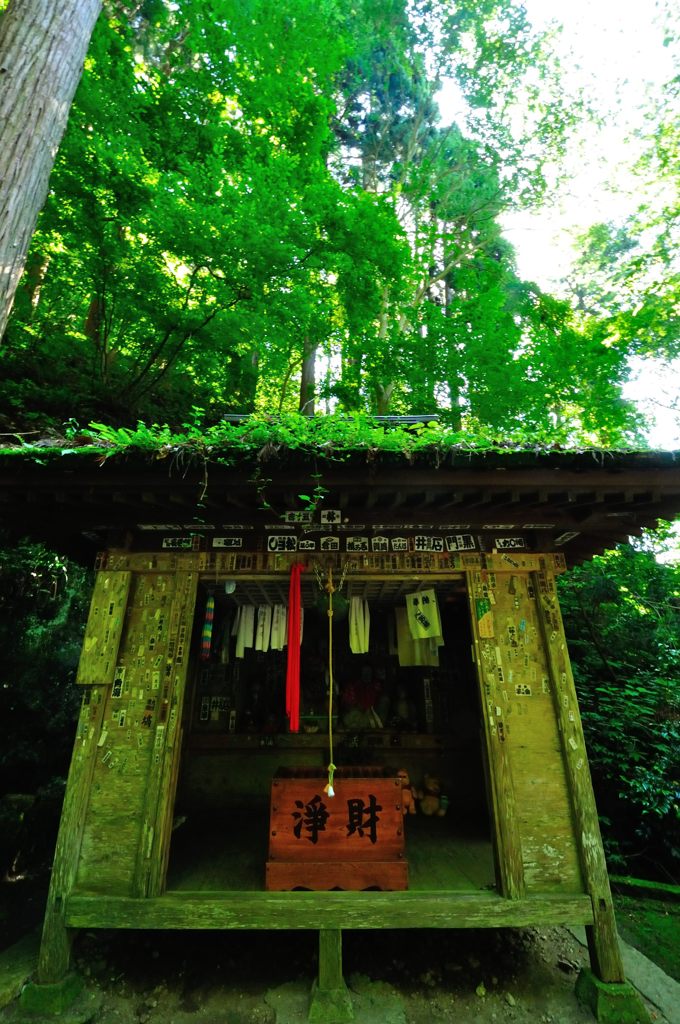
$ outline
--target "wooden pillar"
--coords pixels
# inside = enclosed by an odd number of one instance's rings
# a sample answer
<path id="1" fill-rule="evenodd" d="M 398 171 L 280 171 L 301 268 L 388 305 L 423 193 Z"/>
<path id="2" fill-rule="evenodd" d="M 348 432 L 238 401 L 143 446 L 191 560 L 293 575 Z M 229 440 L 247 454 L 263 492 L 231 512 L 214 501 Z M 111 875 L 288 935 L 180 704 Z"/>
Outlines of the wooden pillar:
<path id="1" fill-rule="evenodd" d="M 319 931 L 319 956 L 318 985 L 321 990 L 332 990 L 344 987 L 344 982 L 342 970 L 342 931 L 338 929 L 325 929 Z"/>
<path id="2" fill-rule="evenodd" d="M 89 802 L 90 790 L 105 707 L 105 695 L 114 675 L 117 653 L 123 628 L 131 577 L 129 572 L 101 571 L 96 576 L 76 682 L 86 687 L 84 694 L 65 794 L 55 852 L 46 909 L 38 968 L 38 981 L 43 984 L 59 982 L 69 969 L 71 936 L 65 926 L 66 901 L 74 884 Z"/>
<path id="3" fill-rule="evenodd" d="M 72 759 L 68 777 L 56 846 L 44 921 L 38 968 L 38 981 L 42 984 L 56 983 L 66 975 L 69 967 L 72 935 L 65 925 L 66 901 L 70 893 L 75 879 L 82 836 L 89 800 L 89 796 L 104 708 L 103 694 L 97 687 L 84 693 Z"/>
<path id="4" fill-rule="evenodd" d="M 494 640 L 493 608 L 485 572 L 467 572 L 467 586 L 471 612 L 474 653 L 480 692 L 481 713 L 490 787 L 490 795 L 499 886 L 502 894 L 511 899 L 518 899 L 525 895 L 525 884 L 520 833 L 517 820 L 515 795 L 507 746 L 507 734 L 497 714 L 503 703 L 497 693 L 498 683 L 497 645 Z"/>
<path id="5" fill-rule="evenodd" d="M 308 1018 L 309 1024 L 343 1024 L 354 1020 L 354 1013 L 350 994 L 344 981 L 342 970 L 342 929 L 321 929 L 319 933 L 319 946 L 318 979 L 313 986 Z"/>
<path id="6" fill-rule="evenodd" d="M 133 894 L 139 897 L 160 895 L 163 890 L 169 854 L 175 796 L 178 776 L 181 741 L 181 727 L 198 579 L 197 573 L 184 571 L 176 574 L 176 587 L 170 614 L 170 621 L 165 649 L 165 659 L 168 672 L 160 690 L 161 706 L 155 732 L 151 760 L 145 782 L 144 806 L 133 890 Z"/>
<path id="7" fill-rule="evenodd" d="M 578 852 L 585 881 L 593 906 L 594 923 L 586 929 L 592 968 L 599 979 L 606 983 L 622 983 L 625 978 L 619 945 L 610 887 L 576 693 L 553 573 L 535 573 L 538 614 L 545 648 L 565 767 L 570 792 Z"/>

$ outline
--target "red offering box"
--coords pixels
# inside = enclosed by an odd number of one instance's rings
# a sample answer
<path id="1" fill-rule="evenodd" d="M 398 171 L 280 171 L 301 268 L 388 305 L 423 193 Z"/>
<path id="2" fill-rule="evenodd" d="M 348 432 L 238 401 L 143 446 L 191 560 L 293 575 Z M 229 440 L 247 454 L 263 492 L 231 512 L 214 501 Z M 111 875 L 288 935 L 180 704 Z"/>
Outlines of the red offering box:
<path id="1" fill-rule="evenodd" d="M 270 815 L 269 856 L 266 867 L 266 889 L 272 890 L 308 889 L 313 890 L 343 889 L 348 890 L 376 889 L 401 890 L 408 888 L 408 869 L 404 853 L 404 829 L 401 799 L 401 779 L 388 775 L 382 767 L 357 767 L 337 770 L 334 779 L 334 796 L 329 798 L 323 790 L 328 781 L 326 770 L 306 767 L 279 769 L 272 782 Z"/>

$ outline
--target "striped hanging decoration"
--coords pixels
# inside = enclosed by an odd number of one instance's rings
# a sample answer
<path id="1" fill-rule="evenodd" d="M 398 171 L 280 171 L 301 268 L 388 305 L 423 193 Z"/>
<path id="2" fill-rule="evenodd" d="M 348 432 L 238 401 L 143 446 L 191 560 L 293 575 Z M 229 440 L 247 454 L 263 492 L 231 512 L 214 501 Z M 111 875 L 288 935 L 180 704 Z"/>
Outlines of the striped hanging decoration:
<path id="1" fill-rule="evenodd" d="M 201 660 L 209 660 L 211 653 L 211 649 L 213 629 L 215 604 L 214 596 L 212 594 L 207 597 L 206 603 L 204 623 L 202 628 L 201 643 L 201 652 L 200 654 Z"/>

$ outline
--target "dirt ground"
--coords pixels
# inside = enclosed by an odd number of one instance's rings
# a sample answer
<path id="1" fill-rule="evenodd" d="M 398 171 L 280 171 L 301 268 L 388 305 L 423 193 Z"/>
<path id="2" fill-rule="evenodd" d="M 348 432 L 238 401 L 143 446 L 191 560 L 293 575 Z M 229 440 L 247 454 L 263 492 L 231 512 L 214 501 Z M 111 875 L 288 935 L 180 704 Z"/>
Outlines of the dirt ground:
<path id="1" fill-rule="evenodd" d="M 344 975 L 360 1009 L 358 1024 L 428 1024 L 439 1021 L 482 1024 L 592 1024 L 592 1013 L 578 1004 L 574 991 L 577 969 L 588 961 L 586 951 L 567 929 L 560 928 L 477 931 L 358 931 L 344 934 Z M 75 948 L 75 965 L 100 1005 L 93 1020 L 101 1024 L 303 1024 L 316 965 L 317 932 L 162 932 L 90 932 L 79 935 Z M 0 1012 L 2 1023 L 18 1019 L 16 1004 Z M 650 1005 L 651 1020 L 663 1024 L 666 1019 Z"/>

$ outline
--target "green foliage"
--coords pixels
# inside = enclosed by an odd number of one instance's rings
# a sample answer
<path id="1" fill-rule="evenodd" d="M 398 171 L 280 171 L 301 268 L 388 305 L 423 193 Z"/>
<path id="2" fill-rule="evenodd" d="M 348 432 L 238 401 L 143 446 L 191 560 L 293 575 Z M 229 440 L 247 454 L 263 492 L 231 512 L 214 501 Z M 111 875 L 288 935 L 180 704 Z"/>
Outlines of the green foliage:
<path id="1" fill-rule="evenodd" d="M 680 626 L 680 563 L 660 563 L 650 542 L 645 546 L 622 546 L 575 569 L 560 580 L 560 594 L 599 807 L 611 866 L 668 877 L 677 874 L 680 855 Z"/>
<path id="2" fill-rule="evenodd" d="M 29 540 L 7 546 L 0 540 L 0 872 L 3 877 L 49 870 L 73 742 L 73 733 L 81 696 L 74 683 L 93 575 L 63 556 Z M 7 940 L 26 927 L 26 910 L 23 906 L 17 922 L 8 921 Z M 12 887 L 13 895 L 19 900 L 20 891 Z"/>
<path id="3" fill-rule="evenodd" d="M 680 262 L 678 258 L 678 242 L 680 235 L 680 34 L 680 21 L 676 5 L 661 0 L 656 9 L 665 23 L 665 45 L 669 50 L 674 70 L 669 80 L 646 102 L 647 125 L 632 142 L 641 155 L 635 163 L 637 208 L 622 224 L 595 224 L 577 242 L 579 254 L 570 284 L 579 309 L 597 318 L 603 343 L 647 359 L 675 360 L 680 354 Z"/>
<path id="4" fill-rule="evenodd" d="M 72 743 L 73 721 L 80 701 L 74 683 L 89 596 L 90 573 L 41 545 L 24 542 L 0 549 L 0 787 L 3 792 L 32 793 L 66 771 Z"/>
<path id="5" fill-rule="evenodd" d="M 466 8 L 446 3 L 286 0 L 274 6 L 265 0 L 142 4 L 134 14 L 113 0 L 98 23 L 1 354 L 0 423 L 6 432 L 54 428 L 73 418 L 132 428 L 139 419 L 179 426 L 198 405 L 210 426 L 226 412 L 286 413 L 324 403 L 326 412 L 440 412 L 455 429 L 542 439 L 552 429 L 556 443 L 620 444 L 635 438 L 637 420 L 621 397 L 626 348 L 604 348 L 607 339 L 573 317 L 572 310 L 519 279 L 499 225 L 505 209 L 540 199 L 581 105 L 558 87 L 559 69 L 547 38 L 532 31 L 519 0 L 489 0 Z M 456 79 L 469 108 L 466 122 L 442 128 L 436 97 L 443 76 Z"/>
<path id="6" fill-rule="evenodd" d="M 408 457 L 424 452 L 436 462 L 453 453 L 488 452 L 537 452 L 553 450 L 561 434 L 553 428 L 529 433 L 522 429 L 501 434 L 491 429 L 459 430 L 444 418 L 410 424 L 386 424 L 364 413 L 310 417 L 292 412 L 270 417 L 254 416 L 207 425 L 203 409 L 194 406 L 192 419 L 176 430 L 166 424 L 146 424 L 140 421 L 134 429 L 95 422 L 83 429 L 73 420 L 48 439 L 35 442 L 31 436 L 12 435 L 0 453 L 41 463 L 79 453 L 93 455 L 103 460 L 134 450 L 151 453 L 157 458 L 195 458 L 229 464 L 249 455 L 263 462 L 283 449 L 304 453 L 326 460 L 343 460 L 353 453 L 365 452 L 368 458 L 384 453 L 393 453 Z M 589 450 L 590 445 L 572 446 L 572 450 Z"/>

